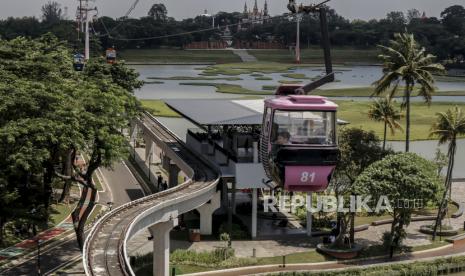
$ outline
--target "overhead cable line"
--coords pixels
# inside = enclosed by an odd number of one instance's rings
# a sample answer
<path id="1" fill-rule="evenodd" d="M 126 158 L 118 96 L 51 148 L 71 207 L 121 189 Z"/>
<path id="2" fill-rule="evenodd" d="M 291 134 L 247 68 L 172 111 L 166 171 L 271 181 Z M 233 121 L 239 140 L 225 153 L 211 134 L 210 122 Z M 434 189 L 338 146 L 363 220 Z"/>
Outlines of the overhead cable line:
<path id="1" fill-rule="evenodd" d="M 99 20 L 103 27 L 104 27 L 106 34 L 102 35 L 98 35 L 98 37 L 104 37 L 106 36 L 111 37 L 111 33 L 118 29 L 120 26 L 124 24 L 124 20 L 122 20 L 114 27 L 110 30 L 108 30 L 108 29 L 101 17 L 100 16 Z M 128 10 L 122 18 L 124 19 L 129 17 L 130 15 L 135 9 L 140 1 L 141 0 L 135 0 Z"/>

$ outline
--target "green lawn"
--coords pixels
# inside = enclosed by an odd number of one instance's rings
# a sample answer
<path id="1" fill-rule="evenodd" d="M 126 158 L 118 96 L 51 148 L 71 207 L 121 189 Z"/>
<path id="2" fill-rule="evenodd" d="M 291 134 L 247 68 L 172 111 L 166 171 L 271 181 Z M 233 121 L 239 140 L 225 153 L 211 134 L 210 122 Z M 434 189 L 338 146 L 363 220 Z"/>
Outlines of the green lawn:
<path id="1" fill-rule="evenodd" d="M 155 116 L 167 117 L 180 118 L 181 116 L 177 113 L 168 107 L 163 101 L 159 100 L 141 100 L 142 106 Z"/>
<path id="2" fill-rule="evenodd" d="M 38 231 L 41 232 L 51 228 L 55 226 L 65 220 L 75 208 L 76 204 L 68 204 L 63 203 L 59 204 L 52 204 L 49 211 L 50 215 L 49 220 L 47 224 L 43 223 L 38 225 Z M 0 244 L 0 249 L 6 248 L 12 246 L 17 243 L 21 242 L 23 240 L 29 237 L 19 237 L 15 236 L 11 228 L 6 226 L 5 228 L 6 230 L 4 236 L 3 244 Z M 15 221 L 11 221 L 7 224 L 14 225 Z"/>
<path id="3" fill-rule="evenodd" d="M 297 67 L 310 67 L 310 65 L 298 65 L 290 63 L 264 62 L 250 62 L 246 63 L 241 63 L 221 64 L 210 66 L 204 69 L 203 74 L 210 75 L 222 75 L 235 76 L 243 74 L 259 74 L 282 73 L 289 73 L 289 69 L 290 70 Z"/>
<path id="4" fill-rule="evenodd" d="M 240 62 L 240 58 L 228 50 L 190 50 L 168 49 L 132 49 L 119 52 L 120 58 L 130 62 L 151 63 L 229 63 Z"/>
<path id="5" fill-rule="evenodd" d="M 374 89 L 373 87 L 362 87 L 358 88 L 335 89 L 321 90 L 315 90 L 314 94 L 330 97 L 369 97 L 373 95 Z M 434 94 L 436 96 L 465 96 L 465 82 L 464 85 L 464 91 L 439 91 Z M 396 96 L 401 97 L 403 92 L 400 88 Z M 419 94 L 414 91 L 413 96 L 417 96 Z"/>
<path id="6" fill-rule="evenodd" d="M 304 82 L 301 80 L 279 80 L 278 82 L 282 84 L 299 84 Z"/>
<path id="7" fill-rule="evenodd" d="M 332 59 L 334 64 L 341 63 L 349 63 L 353 62 L 358 63 L 379 63 L 379 59 L 377 57 L 380 51 L 374 48 L 365 49 L 343 48 L 332 48 Z M 268 61 L 284 63 L 293 63 L 295 60 L 295 54 L 287 49 L 283 49 L 281 50 L 250 50 L 249 53 L 254 56 L 260 61 Z M 319 48 L 312 48 L 310 49 L 302 49 L 301 55 L 302 63 L 323 63 L 323 51 Z"/>
<path id="8" fill-rule="evenodd" d="M 430 139 L 429 134 L 431 126 L 436 118 L 436 113 L 445 111 L 450 108 L 456 105 L 465 109 L 465 103 L 460 103 L 434 102 L 429 107 L 423 103 L 412 103 L 412 119 L 411 136 L 412 140 L 425 140 Z M 382 139 L 384 124 L 368 120 L 368 113 L 371 103 L 367 102 L 343 101 L 335 101 L 339 106 L 338 118 L 350 122 L 350 127 L 359 127 L 368 130 L 373 130 Z M 272 91 L 268 92 L 264 91 L 251 91 L 235 85 L 202 83 L 190 84 L 184 84 L 189 85 L 212 86 L 216 87 L 217 92 L 224 93 L 245 94 L 249 92 L 250 96 L 244 99 L 259 99 L 258 95 L 269 95 Z M 142 105 L 151 112 L 154 116 L 171 117 L 180 117 L 180 115 L 173 111 L 161 100 L 142 100 Z M 388 134 L 388 139 L 401 141 L 405 139 L 403 132 L 399 131 L 394 135 Z M 405 128 L 405 119 L 401 119 L 401 123 Z M 400 107 L 399 103 L 395 104 Z"/>
<path id="9" fill-rule="evenodd" d="M 246 258 L 233 258 L 214 267 L 209 267 L 197 265 L 175 264 L 171 265 L 170 269 L 175 268 L 177 275 L 210 271 L 235 267 L 255 266 L 264 265 L 279 265 L 283 263 L 283 256 L 276 256 L 276 257 Z M 319 253 L 314 250 L 310 250 L 306 252 L 290 254 L 285 256 L 285 260 L 286 264 L 309 263 L 315 263 L 329 261 L 333 261 L 336 259 Z M 380 245 L 375 245 L 363 250 L 360 255 L 360 258 L 374 257 L 387 255 L 386 249 L 385 249 Z M 407 247 L 405 251 L 414 252 L 441 247 L 446 245 L 449 243 L 442 241 L 435 241 L 428 245 L 425 245 L 413 247 Z M 137 271 L 137 275 L 152 275 L 152 265 L 148 265 Z"/>
<path id="10" fill-rule="evenodd" d="M 150 77 L 147 79 L 162 80 L 197 80 L 201 81 L 216 80 L 235 81 L 239 81 L 244 79 L 237 77 L 210 77 L 202 76 L 198 77 L 180 76 L 175 76 L 173 77 L 168 77 L 164 78 L 160 77 Z"/>
<path id="11" fill-rule="evenodd" d="M 309 79 L 305 74 L 295 73 L 290 73 L 286 74 L 282 74 L 281 76 L 283 77 L 302 80 L 307 80 Z"/>
<path id="12" fill-rule="evenodd" d="M 86 226 L 87 225 L 93 222 L 96 218 L 102 211 L 102 205 L 98 204 L 96 205 L 95 205 L 92 211 L 92 212 L 89 216 L 86 222 Z"/>
<path id="13" fill-rule="evenodd" d="M 74 209 L 76 205 L 77 204 L 68 204 L 70 205 L 63 203 L 56 205 L 52 205 L 50 213 L 50 216 L 49 227 L 52 227 L 56 225 L 66 219 Z"/>
<path id="14" fill-rule="evenodd" d="M 272 93 L 273 92 L 265 91 L 258 91 L 246 89 L 239 85 L 235 85 L 222 83 L 190 83 L 186 82 L 188 83 L 181 83 L 178 85 L 199 86 L 211 86 L 216 88 L 216 92 L 219 93 L 235 94 L 252 95 L 271 95 Z"/>
<path id="15" fill-rule="evenodd" d="M 411 128 L 411 140 L 424 140 L 431 139 L 429 135 L 432 123 L 436 120 L 436 113 L 445 111 L 450 108 L 457 105 L 465 110 L 465 103 L 434 102 L 429 107 L 423 103 L 412 103 Z M 338 118 L 350 122 L 350 127 L 358 127 L 367 130 L 373 130 L 380 137 L 382 138 L 384 126 L 382 123 L 375 122 L 368 119 L 368 113 L 371 103 L 369 102 L 341 101 L 335 101 L 339 105 Z M 388 134 L 387 138 L 390 140 L 399 140 L 401 141 L 405 139 L 405 134 L 398 130 L 395 135 Z M 405 129 L 405 119 L 401 119 L 401 124 Z M 395 104 L 400 107 L 399 103 Z"/>
<path id="16" fill-rule="evenodd" d="M 119 52 L 120 58 L 130 62 L 165 63 L 224 63 L 241 62 L 240 58 L 234 54 L 229 50 L 193 50 L 171 49 L 131 49 Z M 375 63 L 380 61 L 377 58 L 379 51 L 373 48 L 367 49 L 341 48 L 332 48 L 332 55 L 333 63 L 348 63 L 352 62 Z M 286 63 L 294 63 L 295 59 L 294 54 L 287 49 L 278 49 L 274 50 L 250 50 L 249 53 L 254 56 L 260 61 Z M 315 48 L 305 49 L 302 50 L 302 63 L 323 63 L 323 51 L 317 47 Z"/>
<path id="17" fill-rule="evenodd" d="M 95 175 L 93 178 L 94 183 L 97 190 L 99 191 L 103 191 L 102 183 L 101 182 L 99 178 Z"/>
<path id="18" fill-rule="evenodd" d="M 255 80 L 264 81 L 273 80 L 273 78 L 269 77 L 256 77 Z"/>

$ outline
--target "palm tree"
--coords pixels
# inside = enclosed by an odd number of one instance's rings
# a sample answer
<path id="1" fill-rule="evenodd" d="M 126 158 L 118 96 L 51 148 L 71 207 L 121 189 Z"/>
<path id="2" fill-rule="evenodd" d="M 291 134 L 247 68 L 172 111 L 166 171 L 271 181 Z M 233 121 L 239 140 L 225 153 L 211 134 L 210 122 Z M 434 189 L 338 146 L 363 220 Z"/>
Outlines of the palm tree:
<path id="1" fill-rule="evenodd" d="M 386 147 L 387 133 L 388 126 L 393 136 L 395 133 L 396 129 L 403 129 L 399 122 L 402 117 L 401 112 L 395 108 L 391 101 L 388 98 L 378 99 L 372 104 L 368 113 L 368 117 L 373 120 L 379 122 L 384 122 L 384 128 L 383 151 Z"/>
<path id="2" fill-rule="evenodd" d="M 434 227 L 433 240 L 435 239 L 438 225 L 440 225 L 442 220 L 447 212 L 448 198 L 450 201 L 451 193 L 452 175 L 454 167 L 454 160 L 456 152 L 456 142 L 458 135 L 465 135 L 465 115 L 462 110 L 456 106 L 457 107 L 448 110 L 448 111 L 437 114 L 437 120 L 433 126 L 431 132 L 431 136 L 439 136 L 439 145 L 449 142 L 448 155 L 448 166 L 445 181 L 445 189 L 439 208 L 438 213 Z"/>
<path id="3" fill-rule="evenodd" d="M 410 140 L 410 117 L 411 111 L 410 98 L 417 85 L 419 95 L 423 97 L 428 104 L 431 104 L 432 95 L 436 89 L 434 85 L 435 81 L 433 77 L 433 73 L 443 73 L 445 70 L 443 66 L 434 62 L 435 56 L 426 53 L 426 50 L 419 45 L 412 34 L 404 33 L 404 34 L 394 34 L 395 39 L 390 41 L 390 47 L 383 46 L 379 46 L 383 52 L 379 57 L 383 60 L 384 66 L 384 73 L 381 79 L 374 83 L 375 87 L 374 95 L 379 95 L 384 93 L 389 90 L 389 99 L 394 97 L 401 82 L 405 85 L 402 108 L 406 108 L 406 152 L 409 152 Z"/>

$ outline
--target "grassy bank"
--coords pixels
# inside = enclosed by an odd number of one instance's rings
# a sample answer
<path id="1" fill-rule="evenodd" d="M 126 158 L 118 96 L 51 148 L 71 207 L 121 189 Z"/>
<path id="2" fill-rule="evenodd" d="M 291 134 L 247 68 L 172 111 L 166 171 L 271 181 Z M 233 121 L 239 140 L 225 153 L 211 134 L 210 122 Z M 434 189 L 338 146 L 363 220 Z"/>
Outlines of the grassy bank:
<path id="1" fill-rule="evenodd" d="M 374 48 L 365 49 L 343 48 L 332 48 L 332 57 L 333 63 L 380 63 L 377 57 L 380 51 Z M 280 50 L 250 50 L 249 53 L 254 56 L 260 61 L 269 61 L 283 63 L 294 63 L 295 59 L 295 54 L 287 49 L 282 49 Z M 323 55 L 323 51 L 318 48 L 313 48 L 309 49 L 303 49 L 301 52 L 302 63 L 322 63 Z"/>
<path id="2" fill-rule="evenodd" d="M 168 107 L 163 101 L 159 100 L 141 100 L 142 106 L 148 111 L 155 116 L 166 117 L 180 118 L 181 116 L 177 113 Z"/>
<path id="3" fill-rule="evenodd" d="M 121 59 L 132 62 L 165 63 L 229 63 L 241 61 L 239 57 L 229 50 L 193 50 L 171 49 L 131 49 L 120 51 L 119 55 Z M 380 62 L 377 58 L 379 51 L 373 48 L 367 49 L 341 48 L 333 48 L 332 53 L 333 63 L 371 63 Z M 287 49 L 277 49 L 275 50 L 249 50 L 249 54 L 253 55 L 260 61 L 286 63 L 295 63 L 295 54 Z M 323 57 L 323 51 L 317 47 L 309 49 L 302 49 L 302 63 L 322 63 Z"/>
<path id="4" fill-rule="evenodd" d="M 218 263 L 211 262 L 203 264 L 191 262 L 187 260 L 180 263 L 172 263 L 171 268 L 175 268 L 177 275 L 183 274 L 204 272 L 208 271 L 231 268 L 238 267 L 269 265 L 279 265 L 283 263 L 283 256 L 276 256 L 277 257 L 245 258 L 239 258 L 233 257 Z M 310 250 L 306 252 L 296 253 L 285 255 L 285 260 L 286 264 L 312 263 L 316 263 L 328 261 L 333 261 L 334 259 L 328 256 L 322 255 L 314 250 Z M 360 258 L 383 256 L 387 254 L 386 249 L 378 245 L 368 247 L 361 253 Z M 405 248 L 407 252 L 414 252 L 441 247 L 446 245 L 449 243 L 442 241 L 436 241 L 428 245 Z M 151 256 L 149 255 L 141 257 L 148 260 L 149 264 L 144 265 L 144 267 L 136 272 L 139 275 L 151 275 L 152 269 L 152 265 L 150 264 Z M 204 255 L 207 253 L 199 253 Z"/>
<path id="5" fill-rule="evenodd" d="M 71 213 L 74 209 L 76 205 L 75 203 L 71 204 L 59 203 L 61 204 L 52 204 L 49 209 L 49 218 L 47 223 L 42 222 L 37 224 L 38 233 L 54 227 L 66 219 Z M 25 224 L 27 221 L 20 219 L 16 219 L 11 221 L 5 226 L 5 230 L 3 244 L 0 244 L 0 249 L 7 248 L 31 237 L 26 236 L 18 236 L 14 234 L 13 227 L 16 223 L 19 224 Z"/>
<path id="6" fill-rule="evenodd" d="M 186 82 L 188 83 L 180 83 L 180 85 L 197 86 L 211 86 L 216 88 L 216 92 L 219 93 L 237 94 L 250 95 L 269 95 L 273 93 L 269 91 L 257 91 L 244 88 L 242 86 L 238 85 L 227 84 L 221 83 L 190 83 Z"/>
<path id="7" fill-rule="evenodd" d="M 437 113 L 445 111 L 456 104 L 465 110 L 465 103 L 434 102 L 429 107 L 423 103 L 412 103 L 412 119 L 411 136 L 412 140 L 424 140 L 431 139 L 429 135 L 431 124 L 435 121 Z M 372 102 L 336 101 L 339 105 L 339 110 L 338 117 L 343 120 L 350 122 L 350 127 L 359 127 L 368 130 L 372 130 L 381 138 L 383 134 L 384 124 L 368 120 L 368 111 Z M 180 117 L 180 115 L 173 111 L 161 100 L 142 100 L 142 105 L 155 116 L 170 117 Z M 273 92 L 259 91 L 251 91 L 235 85 L 218 84 L 198 83 L 194 85 L 208 86 L 212 86 L 216 87 L 217 91 L 221 93 L 235 93 L 250 94 L 250 99 L 259 99 L 256 95 L 268 95 Z M 405 134 L 399 130 L 395 135 L 391 135 L 388 131 L 388 139 L 402 141 L 405 139 Z M 401 124 L 405 129 L 405 119 L 401 119 Z M 400 108 L 400 103 L 396 102 L 396 106 Z"/>
<path id="8" fill-rule="evenodd" d="M 436 113 L 445 111 L 455 105 L 465 109 L 465 103 L 460 103 L 433 102 L 429 107 L 423 103 L 412 103 L 411 130 L 411 140 L 423 140 L 430 139 L 429 134 L 432 124 L 436 119 Z M 370 102 L 339 101 L 335 101 L 339 104 L 338 118 L 350 122 L 350 127 L 358 127 L 367 130 L 372 130 L 380 137 L 382 137 L 385 125 L 369 120 L 367 114 L 371 104 Z M 405 134 L 399 131 L 395 135 L 391 135 L 388 131 L 388 140 L 405 140 Z M 405 117 L 400 121 L 405 130 Z M 396 102 L 397 107 L 400 107 L 400 103 Z"/>
<path id="9" fill-rule="evenodd" d="M 216 50 L 212 51 L 206 50 L 191 50 L 169 49 L 132 49 L 130 50 L 126 50 L 119 52 L 120 58 L 130 62 L 151 63 L 229 63 L 240 62 L 240 58 L 232 53 L 232 51 L 226 50 Z"/>
<path id="10" fill-rule="evenodd" d="M 250 62 L 246 63 L 241 63 L 221 64 L 210 66 L 204 70 L 203 75 L 211 76 L 224 75 L 231 76 L 235 76 L 243 74 L 250 74 L 253 76 L 257 76 L 262 74 L 279 73 L 289 73 L 289 69 L 290 70 L 297 67 L 309 67 L 309 65 L 298 65 L 290 63 L 263 62 L 262 62 Z"/>
<path id="11" fill-rule="evenodd" d="M 181 80 L 179 81 L 188 80 L 197 80 L 202 81 L 217 80 L 234 81 L 238 81 L 242 80 L 242 78 L 236 77 L 211 77 L 201 76 L 197 77 L 181 76 L 175 76 L 171 77 L 165 77 L 167 78 L 159 77 L 150 77 L 147 79 L 162 80 Z"/>
<path id="12" fill-rule="evenodd" d="M 333 97 L 370 97 L 374 91 L 374 87 L 361 87 L 359 88 L 333 89 L 323 90 L 317 90 L 312 94 L 317 94 L 322 96 Z M 465 96 L 465 82 L 464 85 L 464 91 L 440 91 L 435 93 L 434 96 Z M 400 88 L 396 96 L 401 97 L 404 92 Z M 415 92 L 411 95 L 416 96 L 419 94 Z"/>

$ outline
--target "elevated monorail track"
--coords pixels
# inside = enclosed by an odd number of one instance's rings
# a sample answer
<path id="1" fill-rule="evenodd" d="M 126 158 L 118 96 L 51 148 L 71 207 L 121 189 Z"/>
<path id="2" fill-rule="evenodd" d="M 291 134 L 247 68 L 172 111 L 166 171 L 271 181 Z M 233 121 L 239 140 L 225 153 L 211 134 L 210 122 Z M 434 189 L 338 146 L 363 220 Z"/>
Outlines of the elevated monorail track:
<path id="1" fill-rule="evenodd" d="M 117 208 L 100 219 L 92 229 L 86 239 L 83 252 L 83 262 L 86 275 L 107 275 L 111 276 L 126 275 L 134 275 L 129 263 L 129 258 L 126 247 L 128 240 L 142 230 L 154 225 L 175 218 L 171 216 L 181 214 L 197 208 L 211 199 L 216 192 L 219 175 L 213 165 L 188 149 L 184 143 L 150 114 L 144 114 L 136 123 L 142 130 L 144 135 L 148 135 L 179 168 L 189 177 L 188 181 L 171 189 L 136 200 Z"/>

